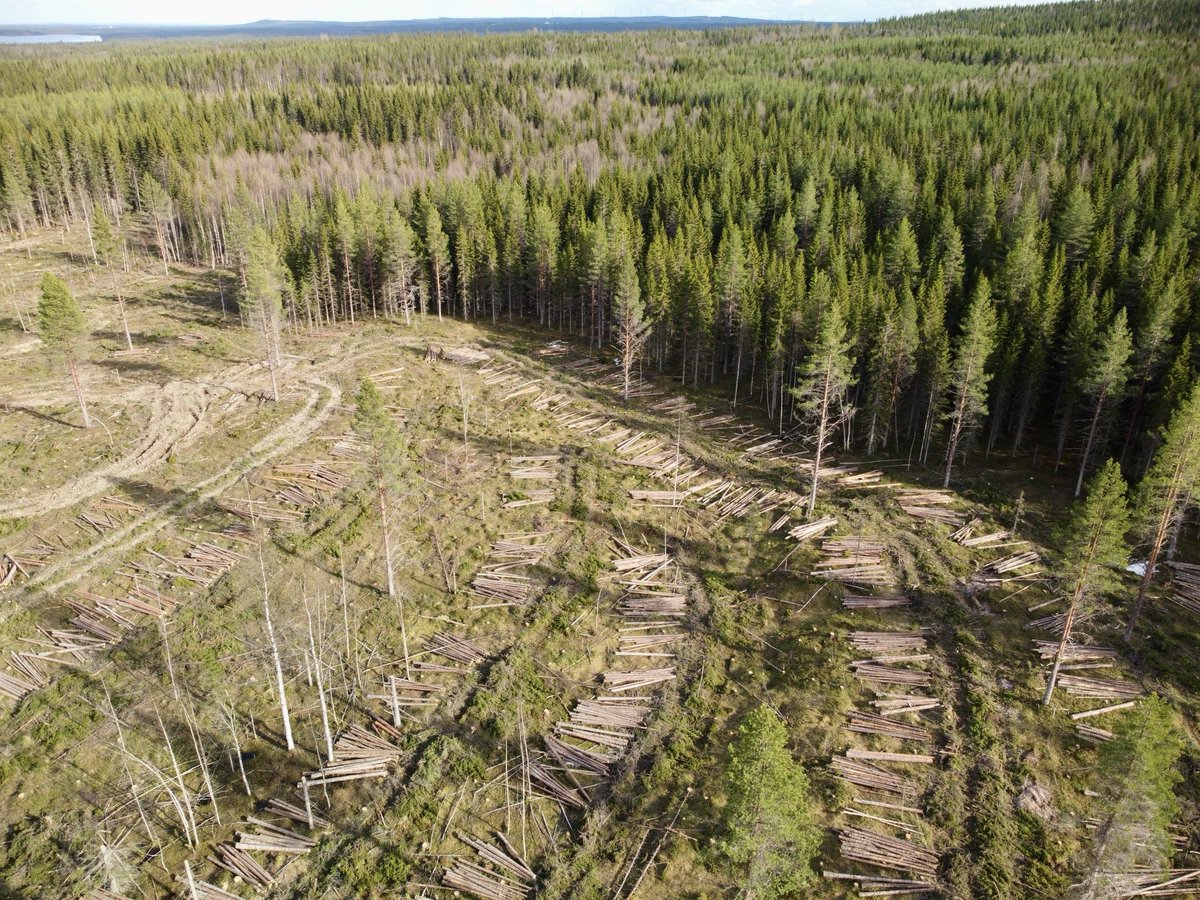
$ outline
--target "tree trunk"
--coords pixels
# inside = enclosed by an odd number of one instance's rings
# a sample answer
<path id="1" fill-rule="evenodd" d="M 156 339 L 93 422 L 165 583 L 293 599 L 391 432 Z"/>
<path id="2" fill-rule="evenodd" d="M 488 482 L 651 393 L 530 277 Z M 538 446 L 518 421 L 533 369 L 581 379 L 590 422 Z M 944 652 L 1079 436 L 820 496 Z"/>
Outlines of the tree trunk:
<path id="1" fill-rule="evenodd" d="M 79 377 L 77 363 L 73 354 L 68 353 L 67 357 L 71 378 L 80 408 L 83 420 L 83 427 L 86 429 L 90 428 L 92 424 Z"/>

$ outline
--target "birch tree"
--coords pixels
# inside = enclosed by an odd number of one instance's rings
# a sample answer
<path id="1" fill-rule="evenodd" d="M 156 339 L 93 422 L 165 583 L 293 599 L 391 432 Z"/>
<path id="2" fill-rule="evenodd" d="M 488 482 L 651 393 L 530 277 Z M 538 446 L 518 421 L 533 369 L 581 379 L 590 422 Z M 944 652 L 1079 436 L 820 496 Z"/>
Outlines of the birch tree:
<path id="1" fill-rule="evenodd" d="M 1139 486 L 1135 526 L 1149 552 L 1136 599 L 1125 634 L 1126 642 L 1131 639 L 1144 608 L 1159 558 L 1177 522 L 1190 500 L 1196 496 L 1200 473 L 1200 383 L 1197 383 L 1170 419 L 1163 441 L 1146 476 Z"/>
<path id="2" fill-rule="evenodd" d="M 1109 459 L 1090 483 L 1087 498 L 1077 507 L 1064 548 L 1064 558 L 1071 564 L 1070 601 L 1042 704 L 1048 705 L 1052 698 L 1064 654 L 1070 643 L 1074 624 L 1080 607 L 1098 592 L 1113 583 L 1113 569 L 1125 562 L 1127 553 L 1124 537 L 1129 521 L 1125 484 L 1118 465 Z"/>
<path id="3" fill-rule="evenodd" d="M 844 318 L 839 303 L 828 290 L 821 290 L 814 284 L 814 294 L 828 296 L 830 301 L 820 312 L 821 317 L 814 345 L 793 392 L 803 420 L 811 432 L 810 437 L 814 450 L 807 515 L 814 513 L 823 456 L 832 442 L 834 433 L 852 414 L 847 392 L 854 385 L 853 365 Z M 819 272 L 814 278 L 814 283 L 829 276 Z"/>
<path id="4" fill-rule="evenodd" d="M 951 391 L 948 409 L 945 415 L 947 423 L 947 443 L 946 464 L 943 487 L 949 488 L 955 459 L 961 450 L 965 450 L 977 430 L 986 411 L 989 385 L 992 378 L 987 365 L 995 346 L 997 320 L 989 283 L 981 274 L 965 318 L 963 329 L 956 343 L 954 359 L 949 375 Z"/>
<path id="5" fill-rule="evenodd" d="M 56 275 L 46 272 L 41 279 L 41 294 L 38 305 L 39 332 L 42 340 L 50 350 L 62 355 L 66 360 L 85 428 L 91 428 L 91 422 L 78 371 L 79 341 L 86 329 L 84 316 L 75 298 L 64 281 Z"/>

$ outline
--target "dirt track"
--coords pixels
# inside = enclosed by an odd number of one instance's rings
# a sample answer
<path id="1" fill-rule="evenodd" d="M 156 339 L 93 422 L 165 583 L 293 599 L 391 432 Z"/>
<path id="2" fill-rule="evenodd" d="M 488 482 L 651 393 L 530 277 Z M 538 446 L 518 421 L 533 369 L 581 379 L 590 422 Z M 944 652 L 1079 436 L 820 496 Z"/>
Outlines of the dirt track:
<path id="1" fill-rule="evenodd" d="M 222 418 L 244 405 L 251 387 L 266 379 L 256 371 L 261 365 L 238 365 L 224 372 L 220 381 L 174 380 L 162 386 L 142 388 L 128 399 L 135 403 L 143 393 L 150 401 L 150 416 L 143 436 L 136 446 L 120 459 L 59 486 L 0 504 L 0 518 L 20 518 L 33 516 L 67 507 L 108 490 L 121 481 L 145 471 L 160 463 L 177 450 L 190 444 Z"/>

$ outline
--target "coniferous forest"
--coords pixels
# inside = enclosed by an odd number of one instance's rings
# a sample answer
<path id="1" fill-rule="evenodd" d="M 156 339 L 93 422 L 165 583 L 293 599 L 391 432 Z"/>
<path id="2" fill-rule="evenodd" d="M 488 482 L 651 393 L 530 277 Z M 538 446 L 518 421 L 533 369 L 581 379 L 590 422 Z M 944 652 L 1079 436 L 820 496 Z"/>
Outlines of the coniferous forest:
<path id="1" fill-rule="evenodd" d="M 185 39 L 0 48 L 0 324 L 4 324 L 0 600 L 0 895 L 118 897 L 730 897 L 1114 898 L 1200 891 L 1200 6 L 1186 0 L 1105 0 L 927 15 L 865 24 L 581 33 L 419 34 L 326 39 Z"/>

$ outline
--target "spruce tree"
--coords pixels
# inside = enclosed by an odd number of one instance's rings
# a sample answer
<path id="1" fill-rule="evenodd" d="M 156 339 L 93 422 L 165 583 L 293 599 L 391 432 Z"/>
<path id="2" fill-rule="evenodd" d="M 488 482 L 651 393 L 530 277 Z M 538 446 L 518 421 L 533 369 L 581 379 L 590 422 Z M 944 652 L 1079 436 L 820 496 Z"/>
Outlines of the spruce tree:
<path id="1" fill-rule="evenodd" d="M 792 390 L 802 419 L 809 432 L 809 440 L 814 448 L 807 515 L 811 517 L 814 513 L 822 463 L 825 452 L 832 443 L 834 432 L 853 412 L 847 395 L 855 380 L 853 372 L 854 364 L 840 303 L 829 294 L 827 274 L 821 272 L 814 276 L 813 294 L 830 297 L 829 302 L 818 310 L 820 317 L 813 346 Z"/>
<path id="2" fill-rule="evenodd" d="M 1070 602 L 1043 700 L 1043 704 L 1049 704 L 1055 688 L 1063 656 L 1070 642 L 1079 607 L 1090 600 L 1100 591 L 1114 583 L 1114 569 L 1126 562 L 1127 554 L 1124 536 L 1129 524 L 1125 482 L 1116 463 L 1109 459 L 1090 482 L 1086 499 L 1079 504 L 1074 512 L 1068 536 L 1063 546 L 1063 556 L 1070 568 Z"/>
<path id="3" fill-rule="evenodd" d="M 1186 504 L 1193 499 L 1200 479 L 1200 383 L 1196 383 L 1171 418 L 1161 445 L 1146 476 L 1140 484 L 1135 509 L 1135 526 L 1148 553 L 1138 592 L 1125 634 L 1126 641 L 1131 639 L 1147 601 L 1149 588 L 1155 574 L 1161 553 Z"/>
<path id="4" fill-rule="evenodd" d="M 732 746 L 727 770 L 728 800 L 724 813 L 725 837 L 721 846 L 728 859 L 738 868 L 743 897 L 763 900 L 794 895 L 813 881 L 812 862 L 819 850 L 821 834 L 815 823 L 808 794 L 809 784 L 803 766 L 796 762 L 787 749 L 787 728 L 773 711 L 762 704 L 747 715 Z"/>
<path id="5" fill-rule="evenodd" d="M 981 275 L 966 315 L 962 331 L 956 343 L 954 359 L 949 376 L 950 396 L 945 418 L 947 425 L 947 451 L 943 487 L 949 488 L 955 458 L 959 452 L 966 449 L 986 412 L 989 384 L 992 378 L 987 365 L 995 347 L 997 321 L 987 278 Z"/>

